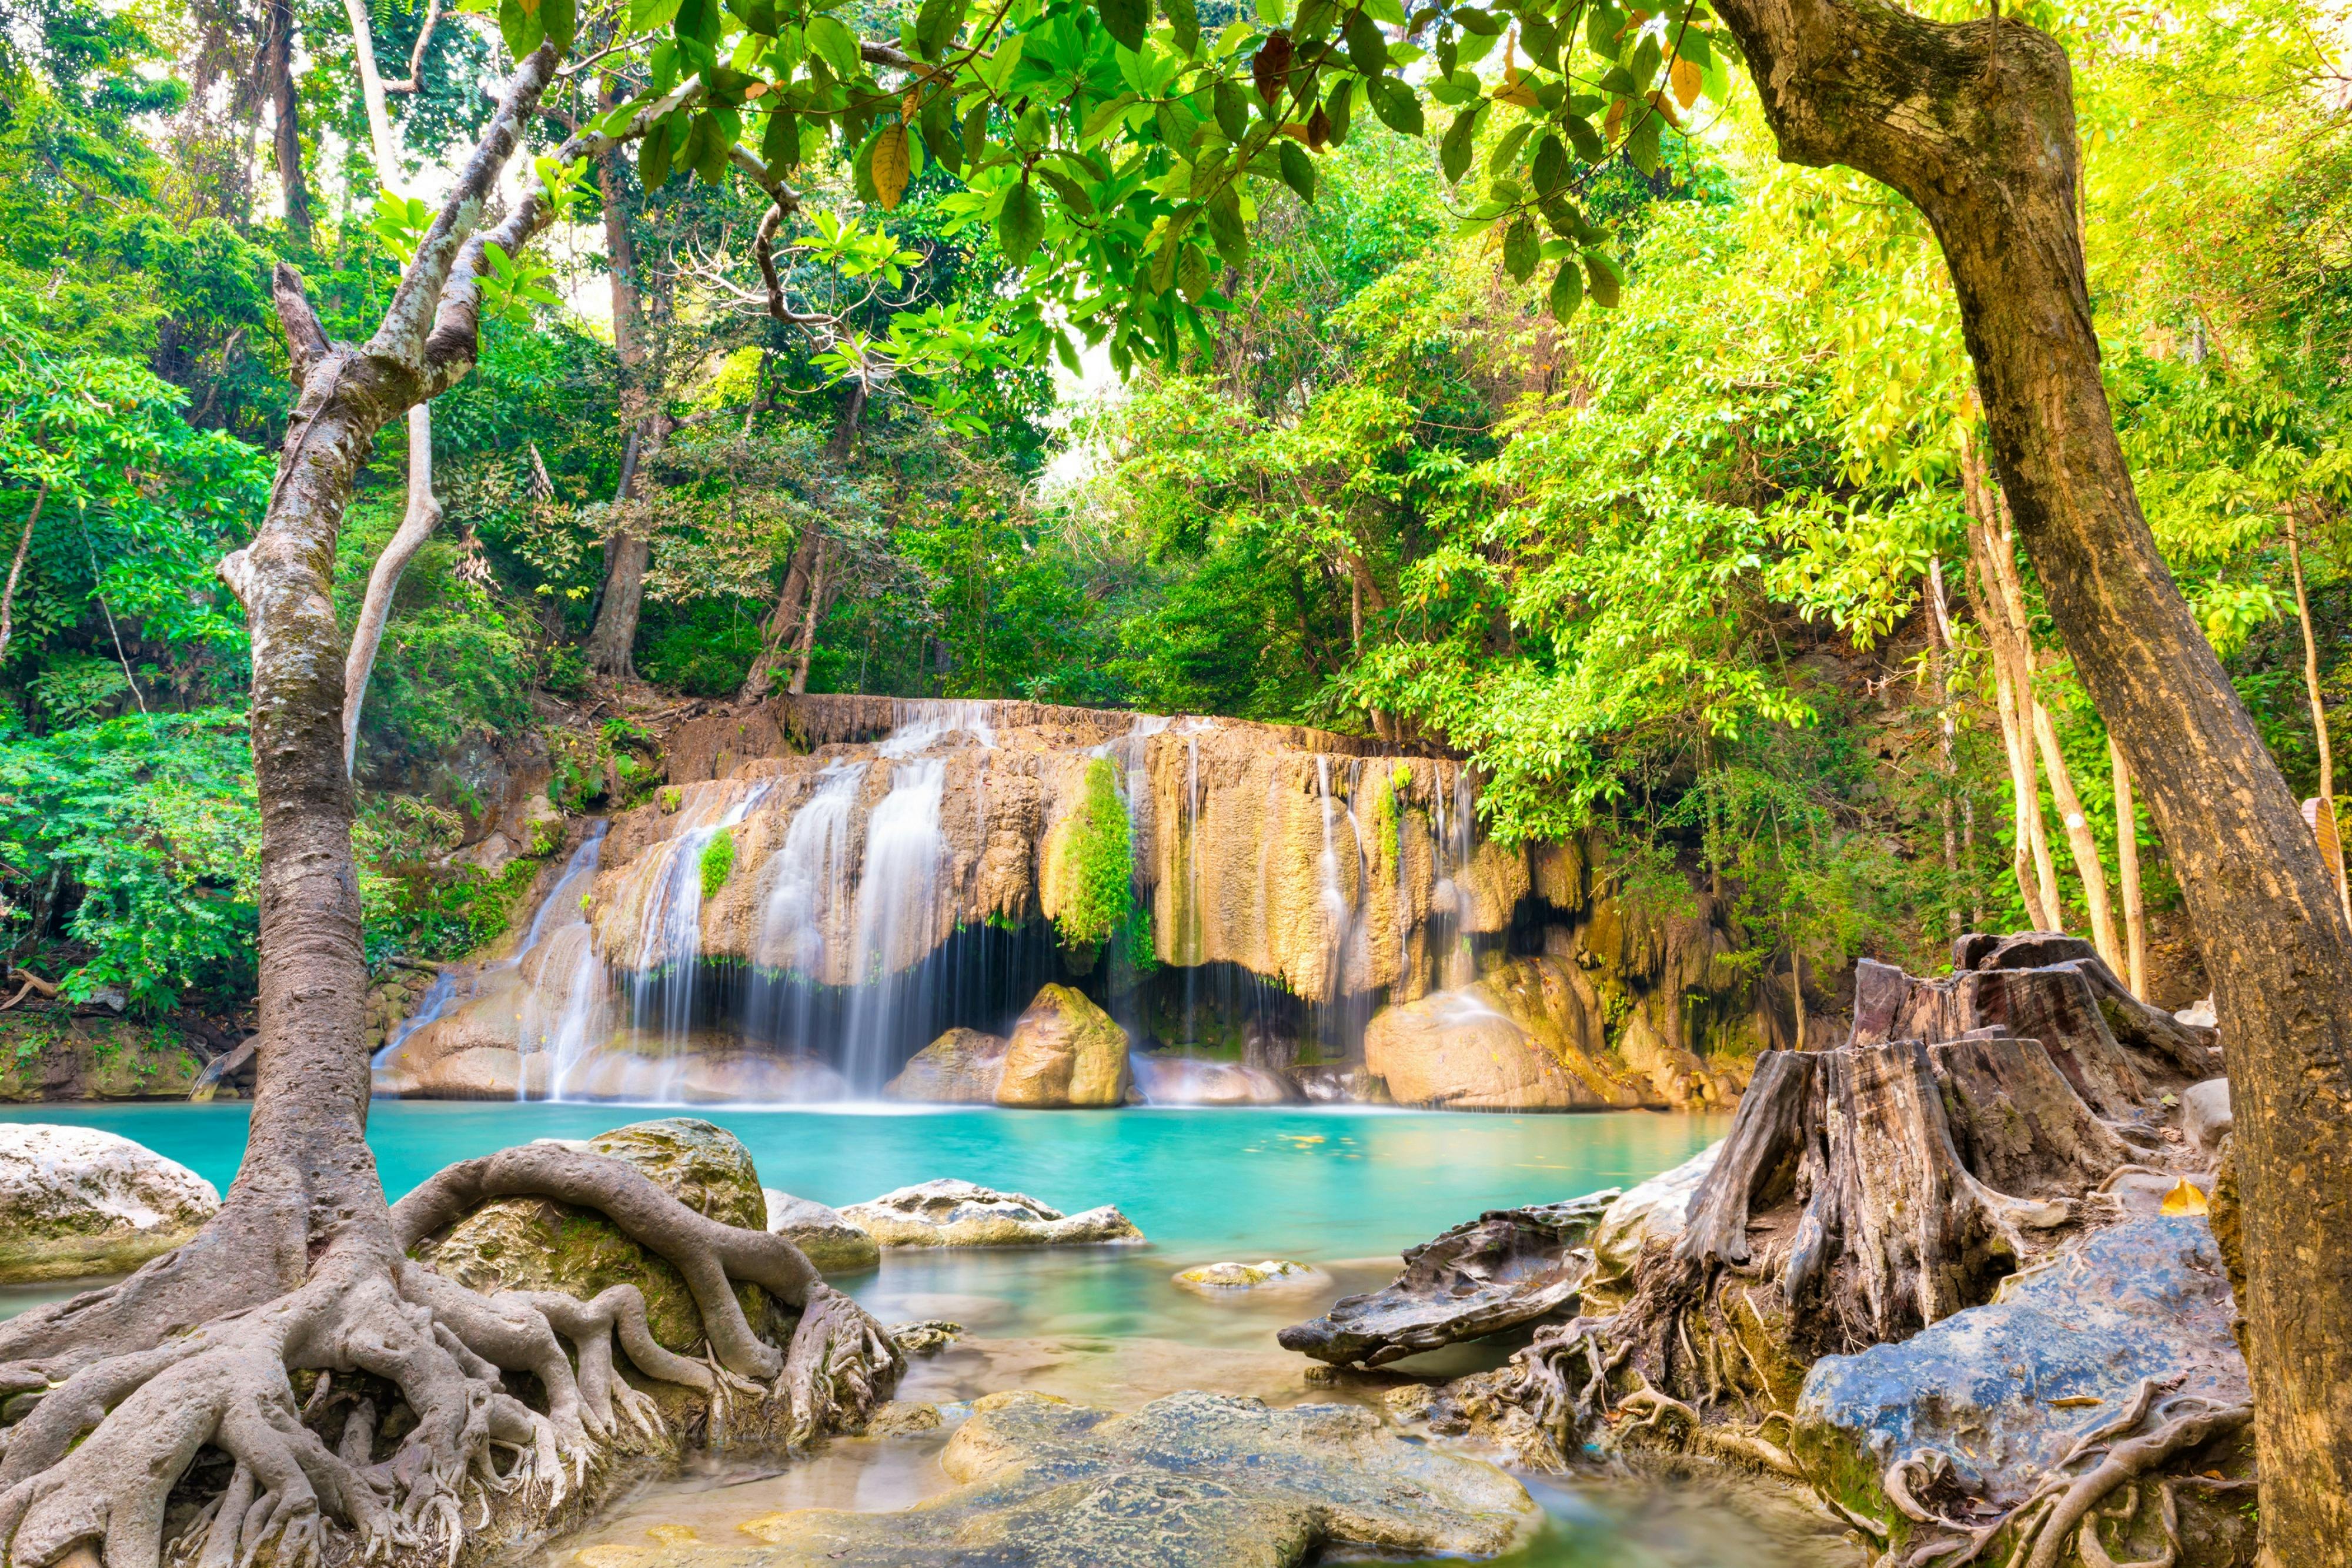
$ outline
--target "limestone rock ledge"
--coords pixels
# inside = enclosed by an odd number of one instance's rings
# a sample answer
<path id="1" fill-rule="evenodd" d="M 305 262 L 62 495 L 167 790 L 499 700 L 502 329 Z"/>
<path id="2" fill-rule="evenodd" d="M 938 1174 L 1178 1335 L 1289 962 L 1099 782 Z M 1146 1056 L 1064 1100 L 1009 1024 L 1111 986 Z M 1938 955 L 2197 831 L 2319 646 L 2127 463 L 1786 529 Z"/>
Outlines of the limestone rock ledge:
<path id="1" fill-rule="evenodd" d="M 196 1173 L 120 1135 L 77 1126 L 34 1124 L 0 1124 L 0 1281 L 24 1281 L 126 1271 L 188 1240 L 220 1207 L 219 1193 Z"/>
<path id="2" fill-rule="evenodd" d="M 1495 1556 L 1526 1542 L 1538 1527 L 1540 1511 L 1519 1483 L 1491 1465 L 1402 1440 L 1368 1410 L 1328 1405 L 1274 1410 L 1257 1400 L 1184 1391 L 1122 1416 L 1031 1392 L 987 1395 L 948 1444 L 940 1462 L 960 1488 L 909 1509 L 878 1514 L 809 1509 L 757 1517 L 741 1527 L 766 1546 L 598 1546 L 579 1553 L 582 1568 L 936 1568 L 954 1563 L 1019 1563 L 1032 1568 L 1166 1568 L 1170 1564 L 1217 1564 L 1221 1568 L 1288 1568 L 1334 1551 L 1400 1558 Z"/>
<path id="3" fill-rule="evenodd" d="M 1019 1193 L 1003 1193 L 960 1179 L 937 1179 L 896 1190 L 839 1211 L 844 1218 L 866 1231 L 882 1248 L 971 1248 L 1142 1242 L 1146 1238 L 1115 1206 L 1105 1206 L 1070 1216 Z"/>

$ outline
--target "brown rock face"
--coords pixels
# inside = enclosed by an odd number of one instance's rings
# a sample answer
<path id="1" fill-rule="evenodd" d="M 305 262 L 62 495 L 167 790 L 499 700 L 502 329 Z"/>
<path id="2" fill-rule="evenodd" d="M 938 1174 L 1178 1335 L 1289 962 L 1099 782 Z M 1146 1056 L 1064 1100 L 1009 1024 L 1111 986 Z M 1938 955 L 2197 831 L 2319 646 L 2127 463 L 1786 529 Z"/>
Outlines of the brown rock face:
<path id="1" fill-rule="evenodd" d="M 989 1103 L 996 1102 L 999 1085 L 1004 1075 L 1008 1040 L 976 1030 L 960 1028 L 948 1030 L 916 1056 L 886 1088 L 887 1097 L 904 1101 L 952 1103 Z"/>
<path id="2" fill-rule="evenodd" d="M 1043 988 L 1018 1022 L 1003 1061 L 1003 1073 L 994 1096 L 998 1104 L 1045 1108 L 1118 1106 L 1125 1102 L 1130 1081 L 1126 1031 L 1081 993 L 1067 987 L 1050 985 Z"/>

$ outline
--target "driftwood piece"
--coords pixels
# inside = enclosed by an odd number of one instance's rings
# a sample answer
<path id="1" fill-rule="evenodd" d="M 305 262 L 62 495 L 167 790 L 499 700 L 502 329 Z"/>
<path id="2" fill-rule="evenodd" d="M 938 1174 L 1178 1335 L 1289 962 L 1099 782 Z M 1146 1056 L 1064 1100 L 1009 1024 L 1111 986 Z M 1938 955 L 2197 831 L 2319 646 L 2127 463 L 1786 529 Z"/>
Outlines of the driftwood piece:
<path id="1" fill-rule="evenodd" d="M 1618 1193 L 1612 1189 L 1583 1198 L 1534 1207 L 1487 1212 L 1403 1254 L 1405 1269 L 1382 1291 L 1343 1298 L 1322 1317 L 1282 1329 L 1276 1338 L 1284 1347 L 1330 1364 L 1379 1366 L 1409 1355 L 1517 1327 L 1559 1312 L 1574 1301 L 1591 1272 L 1592 1257 L 1580 1247 Z"/>

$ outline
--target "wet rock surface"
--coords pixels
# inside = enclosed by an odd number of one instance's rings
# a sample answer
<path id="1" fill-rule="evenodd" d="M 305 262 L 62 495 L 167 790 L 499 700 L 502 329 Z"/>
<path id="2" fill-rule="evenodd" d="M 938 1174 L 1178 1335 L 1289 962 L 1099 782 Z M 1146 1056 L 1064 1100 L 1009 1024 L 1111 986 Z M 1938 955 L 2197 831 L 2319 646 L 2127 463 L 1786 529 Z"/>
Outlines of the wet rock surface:
<path id="1" fill-rule="evenodd" d="M 829 1275 L 864 1271 L 878 1266 L 880 1251 L 873 1238 L 827 1206 L 770 1188 L 763 1189 L 767 1229 L 789 1237 L 820 1271 Z"/>
<path id="2" fill-rule="evenodd" d="M 1800 1457 L 1846 1503 L 1891 1521 L 1895 1515 L 1880 1487 L 1885 1468 L 1906 1454 L 1946 1455 L 1967 1493 L 2004 1506 L 2020 1500 L 2082 1433 L 2115 1418 L 2142 1379 L 2179 1379 L 2167 1395 L 2238 1405 L 2249 1397 L 2244 1364 L 2231 1330 L 2235 1309 L 2221 1255 L 2204 1218 L 2153 1216 L 2132 1218 L 2093 1233 L 2042 1268 L 2011 1278 L 1990 1302 L 1954 1313 L 1903 1341 L 1819 1360 L 1806 1377 L 1798 1409 L 1795 1440 Z"/>
<path id="3" fill-rule="evenodd" d="M 1586 1293 L 1597 1297 L 1620 1292 L 1646 1245 L 1668 1246 L 1682 1234 L 1691 1201 L 1714 1166 L 1724 1145 L 1717 1142 L 1684 1163 L 1627 1190 L 1607 1207 L 1590 1239 L 1595 1265 Z"/>
<path id="4" fill-rule="evenodd" d="M 184 1099 L 195 1082 L 205 1060 L 175 1029 L 106 1016 L 77 1016 L 66 1008 L 26 1007 L 0 1018 L 0 1102 L 99 1100 Z"/>
<path id="5" fill-rule="evenodd" d="M 845 1564 L 853 1568 L 935 1568 L 987 1563 L 1037 1568 L 1147 1568 L 1216 1564 L 1220 1568 L 1286 1568 L 1325 1551 L 1354 1549 L 1397 1556 L 1493 1556 L 1533 1535 L 1539 1513 L 1523 1487 L 1493 1466 L 1399 1439 L 1369 1410 L 1325 1405 L 1274 1410 L 1253 1399 L 1190 1392 L 1160 1398 L 1124 1416 L 1024 1392 L 986 1396 L 948 1445 L 940 1462 L 960 1487 L 911 1509 L 877 1514 L 808 1509 L 755 1518 L 741 1529 L 767 1545 L 596 1546 L 581 1554 L 583 1568 L 766 1568 Z"/>
<path id="6" fill-rule="evenodd" d="M 218 1192 L 197 1174 L 126 1138 L 92 1129 L 37 1124 L 0 1124 L 0 1283 L 126 1271 L 186 1241 L 221 1207 Z"/>
<path id="7" fill-rule="evenodd" d="M 1268 1069 L 1246 1063 L 1148 1054 L 1134 1058 L 1136 1086 L 1145 1103 L 1212 1106 L 1289 1104 L 1307 1097 L 1290 1077 Z"/>
<path id="8" fill-rule="evenodd" d="M 1113 1205 L 1068 1216 L 1024 1194 L 1001 1192 L 966 1181 L 943 1178 L 904 1187 L 839 1211 L 844 1218 L 868 1233 L 881 1248 L 961 1248 L 1131 1243 L 1144 1241 L 1143 1234 Z"/>
<path id="9" fill-rule="evenodd" d="M 550 1290 L 588 1300 L 614 1283 L 635 1283 L 645 1296 L 649 1327 L 659 1344 L 680 1354 L 698 1354 L 705 1346 L 701 1320 L 685 1280 L 674 1266 L 629 1238 L 599 1214 L 537 1197 L 492 1200 L 415 1249 L 419 1259 L 476 1291 Z M 711 1219 L 747 1228 L 765 1228 L 768 1205 L 749 1151 L 730 1132 L 694 1118 L 668 1118 L 627 1125 L 584 1141 L 586 1149 L 629 1162 L 677 1199 Z M 770 1321 L 772 1307 L 764 1291 L 740 1282 L 734 1287 L 755 1333 Z"/>
<path id="10" fill-rule="evenodd" d="M 1254 1264 L 1223 1260 L 1181 1270 L 1174 1276 L 1174 1282 L 1181 1288 L 1213 1299 L 1234 1292 L 1251 1291 L 1312 1290 L 1328 1286 L 1330 1276 L 1310 1265 L 1289 1260 L 1265 1260 Z"/>
<path id="11" fill-rule="evenodd" d="M 1612 1190 L 1558 1204 L 1486 1213 L 1404 1253 L 1405 1270 L 1383 1291 L 1341 1299 L 1324 1316 L 1279 1331 L 1282 1346 L 1334 1364 L 1379 1366 L 1403 1357 L 1523 1325 L 1559 1312 L 1576 1300 L 1591 1269 L 1591 1255 L 1581 1245 L 1619 1194 Z"/>
<path id="12" fill-rule="evenodd" d="M 960 1027 L 947 1030 L 908 1061 L 884 1090 L 887 1098 L 911 1102 L 951 1103 L 993 1103 L 1004 1072 L 1008 1040 L 976 1030 Z"/>
<path id="13" fill-rule="evenodd" d="M 1129 1042 L 1125 1030 L 1084 994 L 1070 987 L 1050 984 L 1042 988 L 1016 1023 L 1005 1051 L 994 1099 L 1001 1105 L 1034 1108 L 1104 1108 L 1124 1104 L 1129 1089 Z"/>

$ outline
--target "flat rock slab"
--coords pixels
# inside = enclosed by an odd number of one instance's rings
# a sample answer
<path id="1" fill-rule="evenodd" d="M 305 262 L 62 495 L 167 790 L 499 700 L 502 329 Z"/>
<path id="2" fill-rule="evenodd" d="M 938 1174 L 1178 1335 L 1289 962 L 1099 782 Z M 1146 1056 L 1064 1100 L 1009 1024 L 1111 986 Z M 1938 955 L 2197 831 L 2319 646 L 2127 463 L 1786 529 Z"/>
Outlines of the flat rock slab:
<path id="1" fill-rule="evenodd" d="M 881 1248 L 920 1247 L 969 1248 L 1143 1242 L 1145 1237 L 1115 1206 L 1106 1206 L 1068 1216 L 1023 1194 L 1001 1192 L 961 1180 L 937 1179 L 896 1190 L 840 1210 L 841 1217 L 868 1234 Z"/>
<path id="2" fill-rule="evenodd" d="M 1373 1366 L 1534 1322 L 1560 1310 L 1576 1298 L 1591 1270 L 1591 1254 L 1577 1250 L 1620 1193 L 1612 1189 L 1585 1197 L 1546 1206 L 1488 1212 L 1404 1253 L 1405 1270 L 1383 1291 L 1341 1299 L 1325 1316 L 1279 1331 L 1282 1346 L 1331 1364 Z"/>
<path id="3" fill-rule="evenodd" d="M 827 1206 L 770 1188 L 762 1190 L 766 1207 L 766 1228 L 791 1239 L 821 1272 L 829 1275 L 865 1271 L 879 1267 L 879 1248 L 872 1237 Z"/>
<path id="4" fill-rule="evenodd" d="M 1229 1260 L 1198 1266 L 1177 1272 L 1172 1281 L 1179 1288 L 1213 1298 L 1249 1291 L 1318 1290 L 1330 1284 L 1330 1277 L 1321 1270 L 1293 1260 L 1265 1260 L 1254 1264 Z"/>
<path id="5" fill-rule="evenodd" d="M 186 1241 L 221 1206 L 216 1189 L 195 1173 L 124 1137 L 93 1129 L 58 1124 L 0 1124 L 0 1281 L 20 1281 L 125 1271 Z"/>
<path id="6" fill-rule="evenodd" d="M 1947 1453 L 1978 1494 L 2003 1506 L 2018 1500 L 2083 1431 L 2114 1418 L 2142 1378 L 2182 1377 L 2177 1392 L 2232 1405 L 2249 1398 L 2244 1364 L 2231 1330 L 2234 1302 L 2218 1249 L 2203 1217 L 2135 1218 L 2100 1230 L 2040 1270 L 2011 1278 L 1991 1302 L 1955 1313 L 1902 1342 L 1819 1360 L 1807 1376 L 1798 1409 L 1796 1440 L 1811 1471 L 1840 1478 L 1836 1488 L 1848 1504 L 1885 1514 L 1877 1479 L 1894 1459 L 1920 1449 Z"/>
<path id="7" fill-rule="evenodd" d="M 1024 1392 L 984 1396 L 940 1456 L 958 1490 L 909 1509 L 879 1514 L 809 1509 L 758 1517 L 741 1527 L 766 1546 L 596 1546 L 578 1554 L 583 1568 L 1287 1568 L 1334 1548 L 1400 1556 L 1493 1557 L 1524 1542 L 1537 1528 L 1540 1512 L 1521 1485 L 1493 1466 L 1402 1440 L 1367 1409 L 1323 1405 L 1275 1410 L 1254 1399 L 1184 1391 L 1124 1416 Z"/>

